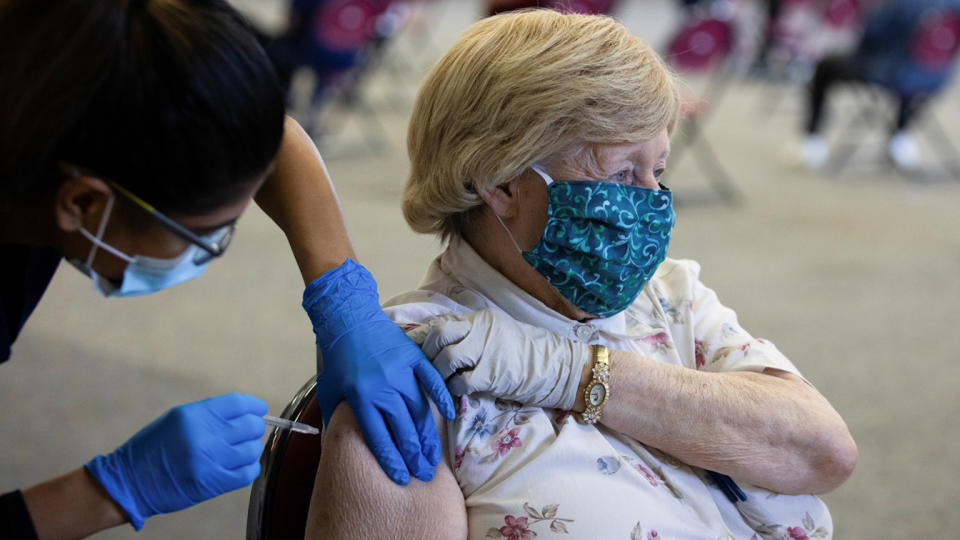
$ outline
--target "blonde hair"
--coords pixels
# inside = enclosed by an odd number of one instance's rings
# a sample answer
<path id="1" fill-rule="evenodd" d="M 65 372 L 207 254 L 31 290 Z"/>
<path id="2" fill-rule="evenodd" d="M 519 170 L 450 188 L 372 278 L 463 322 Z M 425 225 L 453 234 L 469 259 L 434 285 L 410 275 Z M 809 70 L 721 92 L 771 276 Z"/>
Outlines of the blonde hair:
<path id="1" fill-rule="evenodd" d="M 483 203 L 477 192 L 511 181 L 531 165 L 560 155 L 580 152 L 592 144 L 637 142 L 651 139 L 664 129 L 672 132 L 678 118 L 679 98 L 674 78 L 654 51 L 617 22 L 605 16 L 563 14 L 549 10 L 530 10 L 496 15 L 473 24 L 434 67 L 420 88 L 411 117 L 407 141 L 411 171 L 404 190 L 402 207 L 405 219 L 415 232 L 439 234 L 444 240 L 461 235 L 472 215 Z"/>

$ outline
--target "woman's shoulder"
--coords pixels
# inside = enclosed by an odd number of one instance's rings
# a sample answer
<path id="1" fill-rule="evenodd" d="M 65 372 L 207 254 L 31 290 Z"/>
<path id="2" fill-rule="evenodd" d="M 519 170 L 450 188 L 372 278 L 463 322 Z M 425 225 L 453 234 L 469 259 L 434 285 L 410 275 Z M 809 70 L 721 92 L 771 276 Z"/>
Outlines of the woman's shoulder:
<path id="1" fill-rule="evenodd" d="M 463 283 L 452 273 L 443 268 L 441 263 L 442 255 L 431 263 L 422 282 L 416 289 L 398 294 L 383 303 L 384 310 L 395 322 L 418 322 L 433 316 L 468 313 L 494 307 L 493 303 L 477 291 L 472 289 Z"/>
<path id="2" fill-rule="evenodd" d="M 431 317 L 442 315 L 459 315 L 487 308 L 489 303 L 450 276 L 445 276 L 440 279 L 423 283 L 416 289 L 399 294 L 382 303 L 384 310 L 391 319 L 398 323 L 405 322 L 418 322 Z"/>
<path id="3" fill-rule="evenodd" d="M 669 294 L 674 293 L 692 291 L 694 285 L 699 282 L 701 266 L 698 262 L 690 259 L 678 259 L 666 258 L 658 268 L 651 281 L 653 287 Z"/>
<path id="4" fill-rule="evenodd" d="M 666 257 L 654 274 L 654 279 L 663 279 L 677 276 L 678 274 L 695 279 L 699 279 L 699 275 L 701 267 L 697 261 L 690 259 L 677 259 Z"/>
<path id="5" fill-rule="evenodd" d="M 467 313 L 469 309 L 441 292 L 428 288 L 420 288 L 396 295 L 383 303 L 384 312 L 396 323 L 408 323 L 419 322 L 431 317 L 443 315 Z"/>

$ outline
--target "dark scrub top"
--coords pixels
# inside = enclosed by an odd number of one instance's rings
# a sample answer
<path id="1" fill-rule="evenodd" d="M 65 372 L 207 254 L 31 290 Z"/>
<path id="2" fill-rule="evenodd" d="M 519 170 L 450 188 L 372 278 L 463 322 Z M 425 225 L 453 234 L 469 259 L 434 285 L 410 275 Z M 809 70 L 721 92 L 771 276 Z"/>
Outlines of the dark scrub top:
<path id="1" fill-rule="evenodd" d="M 4 244 L 0 244 L 0 324 L 0 363 L 7 361 L 11 353 L 11 346 L 27 319 L 35 308 L 50 282 L 61 259 L 60 254 L 51 248 Z M 20 491 L 0 495 L 0 539 L 36 539 L 36 532 Z"/>
<path id="2" fill-rule="evenodd" d="M 2 306 L 0 313 L 0 363 L 7 361 L 11 353 L 11 346 L 23 326 L 43 295 L 52 278 L 61 258 L 60 254 L 52 248 L 5 244 L 0 244 L 0 302 Z"/>

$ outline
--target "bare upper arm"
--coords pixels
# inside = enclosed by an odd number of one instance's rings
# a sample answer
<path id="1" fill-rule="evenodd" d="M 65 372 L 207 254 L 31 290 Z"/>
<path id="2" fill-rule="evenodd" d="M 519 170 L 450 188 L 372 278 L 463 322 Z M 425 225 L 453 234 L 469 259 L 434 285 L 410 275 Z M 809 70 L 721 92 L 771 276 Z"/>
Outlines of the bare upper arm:
<path id="1" fill-rule="evenodd" d="M 367 447 L 351 410 L 345 402 L 337 408 L 324 435 L 323 447 L 309 510 L 306 532 L 306 539 L 369 538 L 467 538 L 467 524 L 464 498 L 450 467 L 446 450 L 431 482 L 424 483 L 412 478 L 408 486 L 399 486 L 387 477 Z M 434 408 L 434 415 L 441 441 L 445 441 L 445 424 Z"/>

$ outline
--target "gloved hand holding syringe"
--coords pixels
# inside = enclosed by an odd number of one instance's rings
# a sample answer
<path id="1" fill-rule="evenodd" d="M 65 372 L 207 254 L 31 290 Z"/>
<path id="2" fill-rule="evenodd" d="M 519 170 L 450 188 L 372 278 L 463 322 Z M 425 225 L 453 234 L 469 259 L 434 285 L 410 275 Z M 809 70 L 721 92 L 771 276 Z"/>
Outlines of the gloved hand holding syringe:
<path id="1" fill-rule="evenodd" d="M 318 429 L 305 424 L 267 415 L 267 403 L 254 396 L 242 394 L 226 394 L 172 408 L 110 454 L 98 456 L 87 464 L 86 468 L 127 515 L 135 529 L 140 530 L 149 516 L 183 509 L 223 493 L 249 485 L 259 474 L 265 424 L 308 434 L 320 434 Z"/>

